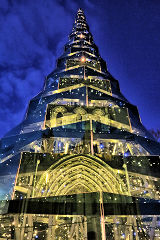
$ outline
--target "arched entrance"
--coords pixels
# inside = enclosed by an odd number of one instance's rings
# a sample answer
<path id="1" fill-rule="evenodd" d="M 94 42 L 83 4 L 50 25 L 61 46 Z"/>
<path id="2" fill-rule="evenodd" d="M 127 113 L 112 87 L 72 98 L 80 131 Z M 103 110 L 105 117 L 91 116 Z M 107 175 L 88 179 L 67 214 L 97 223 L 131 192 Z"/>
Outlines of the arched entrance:
<path id="1" fill-rule="evenodd" d="M 117 172 L 101 159 L 97 157 L 92 155 L 87 155 L 79 154 L 77 155 L 68 155 L 62 158 L 57 161 L 43 173 L 36 186 L 34 197 L 45 197 L 78 194 L 82 193 L 99 192 L 108 192 L 118 194 L 127 194 L 127 190 L 124 183 Z M 101 232 L 100 223 L 100 219 L 88 216 L 81 216 L 77 215 L 68 217 L 66 214 L 65 219 L 72 219 L 70 222 L 70 227 L 68 227 L 68 233 L 69 239 L 75 240 L 84 239 L 89 239 L 96 240 L 100 239 Z M 61 237 L 60 233 L 64 232 L 64 228 L 59 227 L 53 231 L 52 227 L 48 232 L 48 239 L 54 236 L 59 236 Z M 62 220 L 61 217 L 58 219 L 50 216 L 53 222 L 56 222 L 57 227 Z M 99 203 L 102 208 L 102 205 L 99 201 Z M 102 224 L 102 218 L 101 220 L 101 226 Z"/>
<path id="2" fill-rule="evenodd" d="M 68 156 L 65 156 L 55 163 L 47 170 L 43 173 L 40 179 L 36 185 L 35 193 L 34 197 L 43 197 L 75 194 L 87 192 L 107 192 L 119 194 L 127 194 L 126 188 L 121 178 L 117 174 L 114 169 L 107 164 L 99 158 L 91 155 L 72 155 Z"/>

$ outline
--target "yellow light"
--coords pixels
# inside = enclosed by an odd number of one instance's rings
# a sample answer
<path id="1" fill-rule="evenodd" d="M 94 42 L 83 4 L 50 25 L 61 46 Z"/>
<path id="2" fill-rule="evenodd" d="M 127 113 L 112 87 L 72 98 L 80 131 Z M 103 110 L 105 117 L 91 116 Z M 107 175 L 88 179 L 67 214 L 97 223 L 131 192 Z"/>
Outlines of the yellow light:
<path id="1" fill-rule="evenodd" d="M 48 172 L 46 175 L 46 183 L 47 185 L 48 177 Z"/>
<path id="2" fill-rule="evenodd" d="M 80 36 L 80 38 L 83 38 L 84 37 L 82 33 Z"/>
<path id="3" fill-rule="evenodd" d="M 86 60 L 87 59 L 83 56 L 81 59 L 81 62 L 85 62 Z"/>
<path id="4" fill-rule="evenodd" d="M 65 154 L 67 154 L 69 145 L 70 144 L 66 143 L 65 148 Z"/>

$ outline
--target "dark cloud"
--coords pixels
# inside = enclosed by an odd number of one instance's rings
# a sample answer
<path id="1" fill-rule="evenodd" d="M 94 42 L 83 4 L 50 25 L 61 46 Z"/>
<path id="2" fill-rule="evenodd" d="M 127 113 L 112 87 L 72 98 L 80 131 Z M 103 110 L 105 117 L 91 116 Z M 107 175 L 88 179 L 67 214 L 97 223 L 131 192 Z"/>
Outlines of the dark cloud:
<path id="1" fill-rule="evenodd" d="M 1 51 L 0 62 L 0 83 L 1 81 L 0 90 L 1 91 L 0 98 L 0 116 L 1 136 L 22 120 L 26 110 L 28 101 L 41 90 L 44 82 L 44 77 L 53 70 L 59 49 L 65 43 L 64 38 L 68 33 L 65 29 L 66 25 L 71 26 L 73 20 L 71 15 L 67 13 L 64 7 L 57 2 L 51 1 L 44 1 L 1 1 L 0 10 L 0 47 Z"/>
<path id="2" fill-rule="evenodd" d="M 160 128 L 159 121 L 160 114 L 157 110 L 158 101 L 160 102 L 159 90 L 160 88 L 159 77 L 160 73 L 159 60 L 160 58 L 159 39 L 160 16 L 159 18 L 160 4 L 158 1 L 147 1 L 106 0 L 91 0 L 46 0 L 1 0 L 0 7 L 0 104 L 0 122 L 1 136 L 21 121 L 25 113 L 28 101 L 40 91 L 43 85 L 45 76 L 51 72 L 55 66 L 55 60 L 62 54 L 64 45 L 71 30 L 75 15 L 78 8 L 82 7 L 85 11 L 92 34 L 103 58 L 107 61 L 109 69 L 114 76 L 119 80 L 122 91 L 128 99 L 139 107 L 141 116 L 143 121 L 148 128 Z M 149 120 L 149 112 L 152 113 L 152 121 Z"/>

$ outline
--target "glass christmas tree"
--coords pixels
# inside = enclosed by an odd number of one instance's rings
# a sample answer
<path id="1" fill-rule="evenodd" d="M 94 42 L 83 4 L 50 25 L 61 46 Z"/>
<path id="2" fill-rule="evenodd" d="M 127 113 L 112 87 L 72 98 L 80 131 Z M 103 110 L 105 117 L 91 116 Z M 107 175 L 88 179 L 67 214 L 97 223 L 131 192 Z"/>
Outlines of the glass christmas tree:
<path id="1" fill-rule="evenodd" d="M 1 202 L 0 206 L 1 220 L 0 239 L 15 239 L 19 240 L 44 239 L 63 239 L 67 240 L 80 239 L 100 240 L 111 239 L 160 239 L 160 228 L 158 224 L 160 212 L 160 165 L 159 161 L 160 145 L 143 126 L 136 106 L 132 105 L 121 93 L 118 82 L 109 72 L 105 62 L 101 57 L 90 32 L 83 12 L 80 8 L 77 13 L 74 25 L 68 41 L 64 48 L 64 53 L 57 61 L 56 69 L 46 77 L 44 89 L 30 101 L 25 118 L 22 123 L 8 133 L 1 141 L 1 165 L 0 176 L 2 189 L 0 193 Z"/>

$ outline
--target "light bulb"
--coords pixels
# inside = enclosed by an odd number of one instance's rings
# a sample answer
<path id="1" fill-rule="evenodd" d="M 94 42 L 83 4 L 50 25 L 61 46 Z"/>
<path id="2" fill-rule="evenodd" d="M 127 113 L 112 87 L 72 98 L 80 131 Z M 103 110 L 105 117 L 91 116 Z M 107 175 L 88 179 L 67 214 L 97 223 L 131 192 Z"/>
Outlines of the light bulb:
<path id="1" fill-rule="evenodd" d="M 86 60 L 87 59 L 83 56 L 81 59 L 81 62 L 85 62 Z"/>

